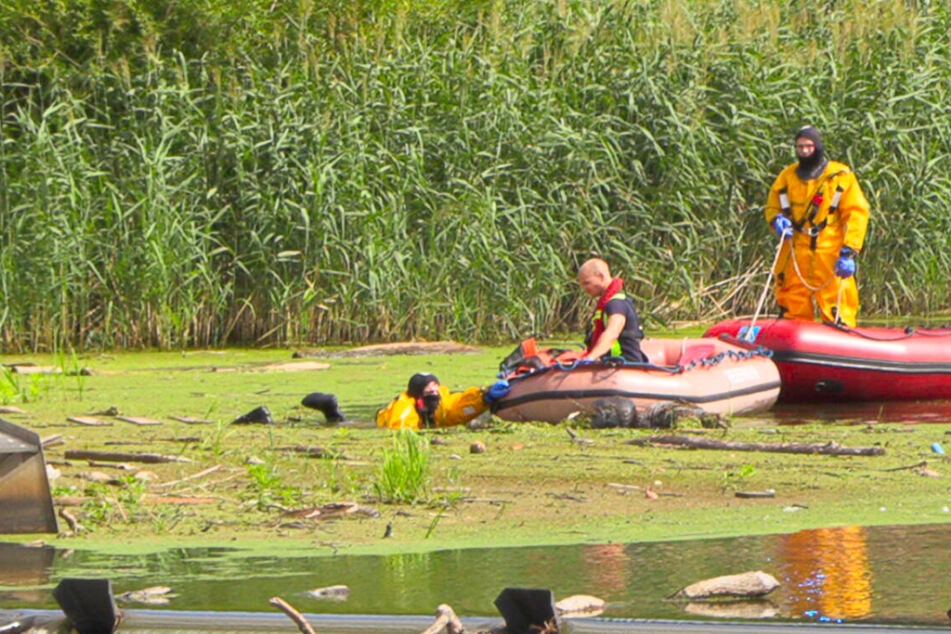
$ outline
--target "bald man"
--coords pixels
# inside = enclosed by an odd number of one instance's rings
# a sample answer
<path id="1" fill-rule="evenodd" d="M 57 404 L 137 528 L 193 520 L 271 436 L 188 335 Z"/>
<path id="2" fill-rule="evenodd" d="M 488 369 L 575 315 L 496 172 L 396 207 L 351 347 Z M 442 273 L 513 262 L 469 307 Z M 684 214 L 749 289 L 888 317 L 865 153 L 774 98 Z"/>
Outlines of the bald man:
<path id="1" fill-rule="evenodd" d="M 593 258 L 583 263 L 578 272 L 578 282 L 585 293 L 598 300 L 592 319 L 591 327 L 585 341 L 587 348 L 583 358 L 591 360 L 619 357 L 631 362 L 648 362 L 646 355 L 641 351 L 639 342 L 644 336 L 637 311 L 631 298 L 622 290 L 623 282 L 620 277 L 612 278 L 608 264 L 601 258 Z"/>

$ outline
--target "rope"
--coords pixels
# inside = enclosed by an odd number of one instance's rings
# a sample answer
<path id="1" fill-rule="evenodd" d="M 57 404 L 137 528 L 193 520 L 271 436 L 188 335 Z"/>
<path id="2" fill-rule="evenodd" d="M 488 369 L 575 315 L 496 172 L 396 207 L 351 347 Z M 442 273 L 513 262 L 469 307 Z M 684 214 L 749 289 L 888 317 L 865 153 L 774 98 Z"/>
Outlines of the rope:
<path id="1" fill-rule="evenodd" d="M 887 342 L 900 341 L 917 337 L 925 337 L 946 338 L 951 337 L 951 329 L 945 328 L 922 328 L 906 327 L 900 331 L 902 333 L 894 336 L 875 336 L 857 329 L 853 329 L 843 325 L 833 325 L 844 332 L 870 341 Z"/>
<path id="2" fill-rule="evenodd" d="M 755 331 L 754 327 L 761 311 L 767 294 L 771 286 L 772 277 L 781 253 L 786 234 L 785 233 L 780 238 L 772 264 L 768 270 L 767 280 L 759 299 L 754 314 L 746 332 L 746 339 L 752 342 L 755 338 Z"/>
<path id="3" fill-rule="evenodd" d="M 814 287 L 808 283 L 802 274 L 799 268 L 795 253 L 791 243 L 790 248 L 790 255 L 793 261 L 794 269 L 799 279 L 808 290 L 814 293 L 823 289 L 830 284 L 832 280 L 836 277 L 834 274 L 827 278 L 825 282 L 819 286 Z M 841 291 L 841 284 L 840 289 Z"/>
<path id="4" fill-rule="evenodd" d="M 837 282 L 837 294 L 835 314 L 835 322 L 840 325 L 842 324 L 841 311 L 841 301 L 843 289 L 843 279 L 839 278 Z"/>
<path id="5" fill-rule="evenodd" d="M 688 364 L 682 367 L 682 371 L 686 372 L 698 367 L 710 367 L 718 364 L 728 358 L 737 361 L 741 361 L 760 356 L 772 358 L 774 352 L 760 345 L 755 348 L 747 350 L 726 350 L 711 356 L 692 361 Z"/>

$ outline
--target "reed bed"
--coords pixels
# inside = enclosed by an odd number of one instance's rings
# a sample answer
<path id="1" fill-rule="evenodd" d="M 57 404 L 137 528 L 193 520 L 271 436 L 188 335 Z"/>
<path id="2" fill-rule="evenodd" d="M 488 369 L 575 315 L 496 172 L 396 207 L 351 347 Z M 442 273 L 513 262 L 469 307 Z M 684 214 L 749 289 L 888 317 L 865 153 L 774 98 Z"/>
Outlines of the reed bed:
<path id="1" fill-rule="evenodd" d="M 859 264 L 864 316 L 933 315 L 951 308 L 951 179 L 951 51 L 948 44 L 951 11 L 943 5 L 895 1 L 792 3 L 770 0 L 515 2 L 325 3 L 184 2 L 160 16 L 121 4 L 94 16 L 79 0 L 41 7 L 19 0 L 1 8 L 0 101 L 0 345 L 5 351 L 357 342 L 447 338 L 491 342 L 581 329 L 587 304 L 573 282 L 576 265 L 594 253 L 608 259 L 638 299 L 648 330 L 681 319 L 707 321 L 754 310 L 776 240 L 761 216 L 766 192 L 778 169 L 792 160 L 791 133 L 806 121 L 824 130 L 829 155 L 851 164 L 874 208 L 871 229 Z"/>

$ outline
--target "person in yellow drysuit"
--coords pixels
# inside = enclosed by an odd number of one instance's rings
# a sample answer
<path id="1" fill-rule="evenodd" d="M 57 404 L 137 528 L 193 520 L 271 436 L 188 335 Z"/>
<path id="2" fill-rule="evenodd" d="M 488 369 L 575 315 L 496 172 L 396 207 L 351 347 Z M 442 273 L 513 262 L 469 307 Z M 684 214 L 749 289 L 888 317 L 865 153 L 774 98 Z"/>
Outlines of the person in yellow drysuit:
<path id="1" fill-rule="evenodd" d="M 459 392 L 453 393 L 446 387 L 440 384 L 436 376 L 428 373 L 417 373 L 410 378 L 407 389 L 396 397 L 387 405 L 378 411 L 376 416 L 377 426 L 398 429 L 418 429 L 422 427 L 446 427 L 465 424 L 487 410 L 494 402 L 508 394 L 509 384 L 504 380 L 499 380 L 486 389 L 478 387 L 471 387 Z"/>
<path id="2" fill-rule="evenodd" d="M 859 307 L 859 295 L 854 275 L 856 270 L 855 258 L 863 248 L 869 217 L 869 204 L 859 185 L 857 178 L 847 165 L 826 159 L 821 135 L 814 126 L 803 126 L 794 137 L 798 161 L 783 169 L 771 187 L 765 209 L 765 219 L 784 241 L 774 271 L 776 276 L 775 293 L 783 317 L 813 321 L 817 306 L 822 320 L 854 327 Z"/>

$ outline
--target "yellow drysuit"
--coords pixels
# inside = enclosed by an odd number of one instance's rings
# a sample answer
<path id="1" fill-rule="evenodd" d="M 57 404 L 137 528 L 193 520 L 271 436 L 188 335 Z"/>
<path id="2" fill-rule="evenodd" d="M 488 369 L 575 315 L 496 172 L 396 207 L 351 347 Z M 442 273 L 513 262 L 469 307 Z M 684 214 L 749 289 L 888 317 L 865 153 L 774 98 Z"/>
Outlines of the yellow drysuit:
<path id="1" fill-rule="evenodd" d="M 859 253 L 863 246 L 869 218 L 869 205 L 854 174 L 842 163 L 829 161 L 819 178 L 803 181 L 796 173 L 797 164 L 789 165 L 780 173 L 770 190 L 765 210 L 765 219 L 771 226 L 778 213 L 787 213 L 794 226 L 793 236 L 784 241 L 774 272 L 776 276 L 775 287 L 776 298 L 786 317 L 812 321 L 815 317 L 815 302 L 824 321 L 834 322 L 837 318 L 844 324 L 854 328 L 859 307 L 858 289 L 854 277 L 838 278 L 833 269 L 843 247 L 848 247 Z"/>
<path id="2" fill-rule="evenodd" d="M 439 390 L 441 399 L 433 417 L 435 427 L 446 427 L 465 424 L 488 409 L 483 396 L 483 390 L 477 386 L 451 394 L 448 387 L 440 385 Z M 405 391 L 376 413 L 377 427 L 419 429 L 422 425 L 422 419 L 416 408 L 416 399 Z"/>

